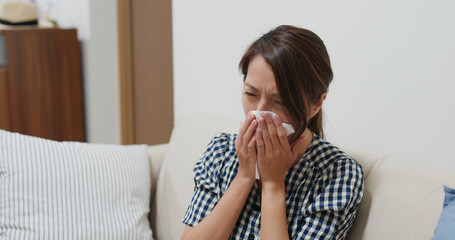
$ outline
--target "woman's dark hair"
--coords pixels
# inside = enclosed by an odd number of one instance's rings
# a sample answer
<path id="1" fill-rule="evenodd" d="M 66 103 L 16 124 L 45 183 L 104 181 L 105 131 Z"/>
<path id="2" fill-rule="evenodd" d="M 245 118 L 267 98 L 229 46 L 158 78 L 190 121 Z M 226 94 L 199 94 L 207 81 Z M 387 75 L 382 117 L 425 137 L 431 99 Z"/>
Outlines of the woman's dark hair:
<path id="1" fill-rule="evenodd" d="M 324 137 L 322 125 L 322 109 L 307 122 L 308 117 L 310 114 L 312 104 L 316 104 L 320 102 L 322 94 L 328 91 L 328 87 L 333 78 L 333 74 L 328 53 L 322 40 L 314 33 L 308 30 L 287 25 L 282 25 L 270 31 L 252 43 L 243 56 L 240 62 L 239 67 L 243 75 L 245 81 L 248 71 L 248 67 L 250 62 L 256 55 L 261 54 L 267 63 L 271 66 L 287 117 L 290 119 L 296 133 L 291 138 L 291 142 L 295 141 L 304 131 L 306 127 L 319 136 Z"/>

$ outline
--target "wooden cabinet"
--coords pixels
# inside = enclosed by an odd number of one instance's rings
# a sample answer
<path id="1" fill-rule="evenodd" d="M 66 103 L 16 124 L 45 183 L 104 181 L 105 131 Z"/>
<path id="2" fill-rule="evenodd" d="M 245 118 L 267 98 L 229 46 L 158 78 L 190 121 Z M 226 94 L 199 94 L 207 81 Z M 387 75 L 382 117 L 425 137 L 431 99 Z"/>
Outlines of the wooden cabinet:
<path id="1" fill-rule="evenodd" d="M 79 42 L 77 38 L 77 33 L 75 29 L 14 29 L 9 30 L 0 30 L 0 128 L 11 131 L 56 140 L 85 141 L 84 127 L 83 100 L 81 78 L 81 63 Z"/>

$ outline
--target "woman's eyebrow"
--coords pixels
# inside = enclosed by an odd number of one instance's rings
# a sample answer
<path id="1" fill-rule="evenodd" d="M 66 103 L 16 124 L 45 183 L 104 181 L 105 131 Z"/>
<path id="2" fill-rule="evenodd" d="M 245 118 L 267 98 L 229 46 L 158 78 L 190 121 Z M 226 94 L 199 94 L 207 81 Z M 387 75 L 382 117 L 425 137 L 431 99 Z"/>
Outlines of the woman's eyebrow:
<path id="1" fill-rule="evenodd" d="M 271 96 L 277 98 L 281 98 L 279 93 L 278 92 L 276 88 L 272 89 L 272 90 L 270 94 Z"/>
<path id="2" fill-rule="evenodd" d="M 245 86 L 251 89 L 252 90 L 257 91 L 259 90 L 250 84 L 246 83 L 245 82 Z"/>

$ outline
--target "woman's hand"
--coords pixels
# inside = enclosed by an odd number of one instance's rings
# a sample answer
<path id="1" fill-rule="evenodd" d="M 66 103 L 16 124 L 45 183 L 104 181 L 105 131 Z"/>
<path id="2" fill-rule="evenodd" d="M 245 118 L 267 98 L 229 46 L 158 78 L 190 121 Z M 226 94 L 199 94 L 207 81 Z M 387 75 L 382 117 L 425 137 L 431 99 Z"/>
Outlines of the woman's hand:
<path id="1" fill-rule="evenodd" d="M 302 147 L 304 137 L 298 138 L 291 146 L 289 143 L 286 132 L 278 116 L 272 116 L 268 113 L 264 113 L 262 118 L 259 121 L 259 128 L 256 132 L 255 136 L 256 138 L 258 166 L 260 175 L 263 185 L 268 183 L 283 184 L 286 174 L 298 158 L 299 149 Z"/>
<path id="2" fill-rule="evenodd" d="M 256 166 L 257 159 L 256 144 L 256 138 L 253 134 L 257 127 L 258 123 L 255 119 L 254 115 L 250 112 L 245 120 L 242 124 L 240 128 L 238 136 L 235 142 L 237 157 L 238 155 L 239 166 L 239 170 L 236 176 L 244 177 L 254 182 L 255 178 Z"/>

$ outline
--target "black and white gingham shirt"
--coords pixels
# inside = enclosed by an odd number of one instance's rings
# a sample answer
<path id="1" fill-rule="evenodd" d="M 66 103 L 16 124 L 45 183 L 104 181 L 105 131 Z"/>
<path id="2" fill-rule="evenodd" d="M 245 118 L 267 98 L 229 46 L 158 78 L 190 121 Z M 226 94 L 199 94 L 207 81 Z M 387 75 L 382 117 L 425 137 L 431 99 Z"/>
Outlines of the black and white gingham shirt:
<path id="1" fill-rule="evenodd" d="M 361 167 L 357 162 L 333 145 L 314 135 L 312 142 L 306 152 L 288 172 L 285 179 L 286 211 L 288 231 L 291 239 L 343 239 L 352 224 L 363 195 L 363 172 Z M 201 159 L 198 160 L 194 168 L 195 178 L 195 192 L 183 220 L 184 225 L 195 226 L 209 214 L 223 195 L 238 172 L 238 160 L 235 148 L 236 134 L 221 133 L 215 136 L 211 141 Z M 255 183 L 252 188 L 231 235 L 230 239 L 259 239 L 260 232 L 261 204 L 257 183 Z"/>

